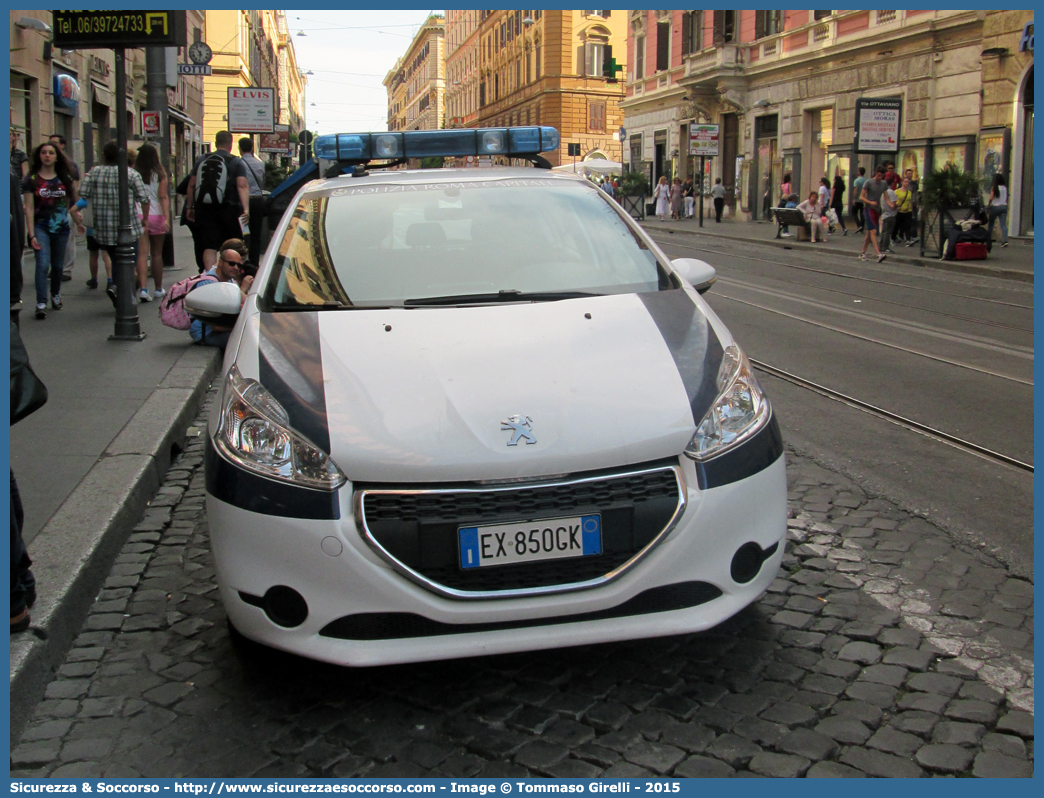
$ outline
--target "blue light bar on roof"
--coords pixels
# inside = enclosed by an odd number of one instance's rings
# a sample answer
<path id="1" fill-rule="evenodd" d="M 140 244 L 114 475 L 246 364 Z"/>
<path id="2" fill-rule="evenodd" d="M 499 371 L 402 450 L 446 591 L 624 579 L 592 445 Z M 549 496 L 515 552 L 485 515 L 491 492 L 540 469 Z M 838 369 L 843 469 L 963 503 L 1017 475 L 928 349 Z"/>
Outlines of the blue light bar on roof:
<path id="1" fill-rule="evenodd" d="M 332 134 L 316 137 L 313 149 L 317 157 L 327 160 L 363 161 L 409 157 L 419 158 L 438 156 L 479 156 L 484 155 L 525 156 L 558 149 L 560 140 L 558 131 L 552 127 L 526 127 L 416 131 L 397 133 Z"/>

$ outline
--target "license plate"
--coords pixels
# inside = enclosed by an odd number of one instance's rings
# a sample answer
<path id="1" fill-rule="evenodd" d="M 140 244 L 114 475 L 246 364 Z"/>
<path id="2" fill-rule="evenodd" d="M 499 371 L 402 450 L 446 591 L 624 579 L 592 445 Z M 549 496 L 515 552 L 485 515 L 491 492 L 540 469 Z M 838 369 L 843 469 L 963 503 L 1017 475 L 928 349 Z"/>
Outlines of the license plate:
<path id="1" fill-rule="evenodd" d="M 595 555 L 602 551 L 600 516 L 596 514 L 578 517 L 549 519 L 488 526 L 462 527 L 458 529 L 461 568 L 465 569 Z"/>

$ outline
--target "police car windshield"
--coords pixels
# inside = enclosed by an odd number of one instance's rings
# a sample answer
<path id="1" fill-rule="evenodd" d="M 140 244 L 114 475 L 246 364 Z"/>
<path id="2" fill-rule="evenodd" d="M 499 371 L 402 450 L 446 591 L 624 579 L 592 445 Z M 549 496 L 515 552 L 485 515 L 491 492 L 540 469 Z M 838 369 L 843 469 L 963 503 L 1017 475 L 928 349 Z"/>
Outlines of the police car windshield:
<path id="1" fill-rule="evenodd" d="M 517 301 L 547 301 L 579 295 L 649 292 L 673 287 L 667 272 L 622 218 L 616 204 L 595 188 L 554 178 L 435 181 L 428 183 L 353 183 L 304 198 L 295 208 L 263 294 L 265 309 L 277 310 L 480 304 L 517 296 Z"/>

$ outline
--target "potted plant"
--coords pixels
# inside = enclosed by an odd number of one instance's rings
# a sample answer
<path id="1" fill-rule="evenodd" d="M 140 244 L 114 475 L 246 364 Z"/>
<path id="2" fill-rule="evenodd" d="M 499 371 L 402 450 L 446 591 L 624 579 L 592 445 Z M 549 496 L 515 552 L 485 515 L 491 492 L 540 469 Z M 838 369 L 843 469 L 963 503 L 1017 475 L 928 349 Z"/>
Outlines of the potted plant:
<path id="1" fill-rule="evenodd" d="M 649 192 L 649 186 L 647 176 L 642 172 L 631 171 L 622 173 L 619 183 L 619 200 L 622 207 L 636 219 L 644 219 L 646 215 L 645 200 Z"/>
<path id="2" fill-rule="evenodd" d="M 921 256 L 930 250 L 930 254 L 941 257 L 946 239 L 950 229 L 963 219 L 974 205 L 981 205 L 980 184 L 975 174 L 964 170 L 950 162 L 941 169 L 933 170 L 925 175 L 920 185 L 921 229 Z"/>

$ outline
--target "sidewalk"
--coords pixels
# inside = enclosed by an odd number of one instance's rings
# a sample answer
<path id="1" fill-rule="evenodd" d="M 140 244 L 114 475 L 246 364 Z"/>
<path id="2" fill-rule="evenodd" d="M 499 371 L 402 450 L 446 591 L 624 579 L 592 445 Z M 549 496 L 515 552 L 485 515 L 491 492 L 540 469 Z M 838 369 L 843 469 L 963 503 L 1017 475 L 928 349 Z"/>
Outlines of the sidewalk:
<path id="1" fill-rule="evenodd" d="M 164 477 L 174 451 L 180 450 L 188 427 L 198 411 L 207 387 L 221 366 L 218 350 L 191 346 L 188 334 L 160 324 L 157 301 L 137 305 L 145 340 L 140 342 L 108 341 L 114 327 L 114 309 L 104 290 L 104 271 L 99 263 L 101 289 L 87 290 L 88 256 L 83 238 L 79 238 L 73 280 L 62 284 L 63 310 L 48 310 L 47 320 L 34 320 L 34 260 L 28 253 L 23 261 L 24 286 L 20 330 L 35 371 L 48 388 L 49 400 L 43 408 L 11 429 L 11 462 L 25 508 L 24 534 L 33 563 L 39 598 L 32 610 L 32 629 L 11 639 L 11 704 L 41 690 L 80 627 L 100 584 L 133 526 L 138 522 Z M 175 228 L 176 268 L 164 270 L 165 287 L 196 272 L 191 239 L 186 228 Z"/>
<path id="2" fill-rule="evenodd" d="M 847 236 L 842 235 L 840 229 L 828 236 L 825 244 L 797 241 L 796 237 L 776 239 L 777 225 L 773 222 L 741 222 L 726 220 L 719 224 L 714 221 L 713 212 L 704 216 L 704 226 L 700 229 L 698 217 L 692 219 L 660 222 L 656 217 L 647 217 L 641 224 L 647 231 L 665 231 L 739 240 L 794 250 L 804 249 L 856 258 L 862 249 L 863 236 L 850 230 Z M 891 262 L 964 273 L 990 276 L 1030 283 L 1034 282 L 1034 239 L 1013 239 L 1006 249 L 996 243 L 986 261 L 941 261 L 920 256 L 919 244 L 908 248 L 904 243 L 894 242 L 895 255 L 889 254 L 886 262 Z M 872 254 L 872 245 L 867 251 Z"/>

